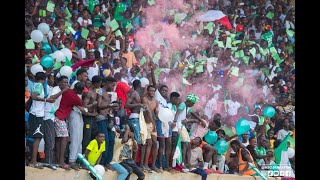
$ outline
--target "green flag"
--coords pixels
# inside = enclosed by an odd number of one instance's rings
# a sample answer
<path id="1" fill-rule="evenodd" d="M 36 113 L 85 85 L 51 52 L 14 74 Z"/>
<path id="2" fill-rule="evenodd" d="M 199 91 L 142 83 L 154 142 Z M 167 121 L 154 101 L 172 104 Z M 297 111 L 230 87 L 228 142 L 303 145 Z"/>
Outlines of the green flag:
<path id="1" fill-rule="evenodd" d="M 75 35 L 76 31 L 71 27 L 66 28 L 74 35 Z"/>
<path id="2" fill-rule="evenodd" d="M 155 4 L 156 2 L 153 0 L 148 0 L 149 7 L 150 6 L 151 6 Z"/>
<path id="3" fill-rule="evenodd" d="M 140 61 L 140 62 L 141 67 L 144 63 L 145 65 L 146 59 L 146 58 L 147 57 L 143 56 Z"/>
<path id="4" fill-rule="evenodd" d="M 106 37 L 104 36 L 102 36 L 97 40 L 101 41 L 105 41 Z"/>
<path id="5" fill-rule="evenodd" d="M 226 48 L 231 48 L 231 38 L 229 37 L 227 37 L 226 42 Z"/>
<path id="6" fill-rule="evenodd" d="M 62 66 L 61 62 L 57 62 L 54 64 L 54 68 L 52 69 L 56 70 L 62 67 Z"/>
<path id="7" fill-rule="evenodd" d="M 212 34 L 214 26 L 214 23 L 210 22 L 203 28 L 206 29 L 209 31 L 209 34 Z"/>
<path id="8" fill-rule="evenodd" d="M 131 30 L 133 27 L 132 23 L 128 23 L 126 26 L 126 28 L 128 32 L 131 31 Z"/>
<path id="9" fill-rule="evenodd" d="M 115 36 L 118 37 L 118 36 L 122 37 L 123 36 L 121 31 L 119 29 L 115 32 Z"/>
<path id="10" fill-rule="evenodd" d="M 242 58 L 245 64 L 248 65 L 249 63 L 249 61 L 250 57 L 248 56 L 243 56 Z"/>
<path id="11" fill-rule="evenodd" d="M 292 37 L 293 36 L 295 32 L 291 30 L 287 29 L 286 32 L 288 35 L 288 36 Z"/>
<path id="12" fill-rule="evenodd" d="M 274 13 L 273 12 L 269 11 L 266 16 L 267 18 L 272 19 L 273 19 L 274 15 Z"/>
<path id="13" fill-rule="evenodd" d="M 66 61 L 64 65 L 66 66 L 70 66 L 71 68 L 72 64 L 71 62 L 66 56 Z"/>
<path id="14" fill-rule="evenodd" d="M 68 20 L 72 17 L 71 13 L 70 13 L 68 8 L 65 8 L 66 18 Z"/>
<path id="15" fill-rule="evenodd" d="M 183 84 L 191 85 L 193 84 L 190 84 L 183 76 L 182 81 Z"/>
<path id="16" fill-rule="evenodd" d="M 35 45 L 33 41 L 32 40 L 31 38 L 29 41 L 28 39 L 25 45 L 26 49 L 35 49 Z"/>
<path id="17" fill-rule="evenodd" d="M 84 28 L 82 28 L 81 35 L 84 39 L 87 39 L 89 32 L 89 30 Z"/>
<path id="18" fill-rule="evenodd" d="M 109 23 L 109 25 L 112 29 L 112 31 L 115 31 L 118 27 L 119 29 L 119 26 L 118 22 L 114 19 Z"/>
<path id="19" fill-rule="evenodd" d="M 159 61 L 161 57 L 161 52 L 159 51 L 155 53 L 153 57 L 153 59 L 152 59 L 155 64 L 159 64 Z"/>
<path id="20" fill-rule="evenodd" d="M 52 1 L 48 1 L 47 5 L 46 10 L 50 12 L 54 12 L 55 5 Z"/>
<path id="21" fill-rule="evenodd" d="M 249 51 L 255 59 L 256 56 L 256 48 L 251 48 Z"/>
<path id="22" fill-rule="evenodd" d="M 290 132 L 283 140 L 280 144 L 275 150 L 275 152 L 274 150 L 276 164 L 280 164 L 281 161 L 283 156 L 282 155 L 284 152 L 285 154 L 288 148 L 288 142 L 290 142 Z M 291 143 L 290 144 L 291 146 Z"/>

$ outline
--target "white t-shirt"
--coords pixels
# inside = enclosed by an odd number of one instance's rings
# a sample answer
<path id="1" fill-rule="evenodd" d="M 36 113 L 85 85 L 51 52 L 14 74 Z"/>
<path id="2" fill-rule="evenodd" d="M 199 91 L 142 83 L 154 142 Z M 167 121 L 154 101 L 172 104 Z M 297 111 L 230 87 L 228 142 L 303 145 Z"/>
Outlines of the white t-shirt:
<path id="1" fill-rule="evenodd" d="M 78 55 L 79 56 L 83 59 L 87 58 L 86 57 L 86 53 L 84 49 L 85 48 L 80 48 L 82 49 L 79 49 L 77 53 Z"/>
<path id="2" fill-rule="evenodd" d="M 212 116 L 214 110 L 215 112 L 217 109 L 217 102 L 215 98 L 211 98 L 213 99 L 210 99 L 207 103 L 205 107 L 204 113 L 207 117 L 208 115 L 209 120 Z"/>
<path id="3" fill-rule="evenodd" d="M 289 134 L 287 133 L 292 133 L 292 131 L 287 131 L 283 129 L 282 129 L 278 131 L 277 135 L 277 139 L 281 140 L 281 141 Z"/>
<path id="4" fill-rule="evenodd" d="M 32 103 L 30 110 L 30 113 L 36 116 L 37 117 L 44 117 L 44 108 L 45 102 L 43 101 L 39 101 L 33 100 Z M 40 92 L 39 96 L 40 98 L 44 98 L 44 89 L 42 84 L 40 83 L 35 83 L 33 87 L 33 92 L 39 91 Z"/>
<path id="5" fill-rule="evenodd" d="M 158 102 L 160 107 L 161 106 L 164 108 L 169 108 L 169 106 L 165 98 L 163 98 L 158 89 L 157 91 L 156 89 L 155 94 L 155 98 Z"/>
<path id="6" fill-rule="evenodd" d="M 188 113 L 192 112 L 192 109 L 186 106 L 187 105 L 184 102 L 180 103 L 180 104 L 176 111 L 176 113 L 178 109 L 181 109 L 182 112 L 179 115 L 176 120 L 177 120 L 176 125 L 172 130 L 172 131 L 177 132 L 178 132 L 178 129 L 182 127 L 182 121 L 186 119 L 187 115 L 187 111 Z"/>
<path id="7" fill-rule="evenodd" d="M 53 103 L 45 102 L 44 115 L 43 121 L 44 120 L 50 120 L 54 121 L 54 116 L 55 118 L 54 114 L 57 109 L 58 109 L 55 104 L 56 103 Z M 55 89 L 48 86 L 48 90 L 49 92 L 48 97 L 49 97 L 58 93 L 61 91 L 58 92 L 54 94 L 53 89 Z M 59 97 L 60 99 L 61 101 L 61 96 Z M 57 87 L 60 89 L 57 85 L 56 87 Z"/>
<path id="8" fill-rule="evenodd" d="M 51 91 L 51 95 L 53 95 L 58 94 L 61 90 L 59 86 L 57 86 L 53 87 L 53 89 Z M 62 95 L 60 95 L 55 101 L 54 103 L 57 108 L 59 108 L 62 97 Z"/>
<path id="9" fill-rule="evenodd" d="M 79 21 L 80 26 L 88 27 L 86 26 L 91 25 L 92 25 L 92 23 L 91 19 L 85 20 L 81 17 L 80 16 L 77 20 L 78 23 Z"/>
<path id="10" fill-rule="evenodd" d="M 232 100 L 227 100 L 228 110 L 227 110 L 229 114 L 230 115 L 232 116 L 237 115 L 238 111 L 238 109 L 241 105 L 240 103 L 236 101 L 237 102 L 233 102 Z"/>

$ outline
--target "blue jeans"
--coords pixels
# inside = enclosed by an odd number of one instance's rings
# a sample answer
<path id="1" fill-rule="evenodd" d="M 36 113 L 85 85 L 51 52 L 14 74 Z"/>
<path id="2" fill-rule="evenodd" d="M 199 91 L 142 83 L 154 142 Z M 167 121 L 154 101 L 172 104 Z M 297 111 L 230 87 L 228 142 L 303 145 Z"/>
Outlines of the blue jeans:
<path id="1" fill-rule="evenodd" d="M 139 118 L 131 118 L 133 119 L 129 119 L 128 123 L 130 128 L 133 129 L 134 137 L 134 138 L 137 142 L 137 144 L 142 144 L 141 139 L 140 133 L 140 129 Z"/>
<path id="2" fill-rule="evenodd" d="M 108 153 L 107 152 L 109 144 L 108 145 L 109 140 L 108 136 L 109 132 L 108 134 L 107 123 L 107 119 L 103 120 L 97 122 L 98 128 L 98 130 L 104 133 L 105 135 L 106 149 L 107 150 L 102 153 L 102 157 L 100 163 L 102 165 L 106 165 L 107 163 L 106 164 L 108 157 L 107 158 Z"/>
<path id="3" fill-rule="evenodd" d="M 206 180 L 207 178 L 207 174 L 205 170 L 198 168 L 197 169 L 190 171 L 190 172 L 200 175 L 202 180 Z"/>
<path id="4" fill-rule="evenodd" d="M 125 180 L 129 173 L 128 172 L 122 165 L 118 163 L 113 163 L 115 164 L 110 164 L 113 169 L 117 172 L 119 173 L 117 180 Z"/>
<path id="5" fill-rule="evenodd" d="M 110 164 L 111 160 L 112 162 L 114 147 L 115 134 L 114 132 L 110 130 L 110 132 L 108 129 L 108 141 L 105 142 L 108 144 L 107 147 L 106 151 L 105 151 L 107 155 L 106 164 Z"/>

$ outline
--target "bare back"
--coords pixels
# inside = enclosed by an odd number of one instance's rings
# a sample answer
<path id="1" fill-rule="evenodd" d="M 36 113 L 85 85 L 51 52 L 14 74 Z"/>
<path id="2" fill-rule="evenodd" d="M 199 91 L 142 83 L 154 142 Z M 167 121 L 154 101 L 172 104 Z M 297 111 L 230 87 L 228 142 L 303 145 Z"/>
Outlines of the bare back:
<path id="1" fill-rule="evenodd" d="M 92 89 L 91 90 L 90 88 L 88 94 L 87 92 L 83 101 L 84 105 L 84 106 L 88 108 L 88 112 L 92 113 L 97 111 L 96 107 L 98 106 L 96 106 L 88 107 L 88 105 L 90 106 L 92 104 L 96 101 L 97 101 L 97 98 L 98 96 L 96 91 Z"/>
<path id="2" fill-rule="evenodd" d="M 106 106 L 110 104 L 111 102 L 111 95 L 107 93 L 108 92 L 104 89 L 106 88 L 103 88 L 102 94 L 98 102 L 99 104 L 99 106 Z M 105 108 L 107 109 L 103 109 L 99 111 L 99 115 L 101 115 L 107 117 L 108 114 L 110 114 L 110 111 L 113 109 L 109 108 Z"/>

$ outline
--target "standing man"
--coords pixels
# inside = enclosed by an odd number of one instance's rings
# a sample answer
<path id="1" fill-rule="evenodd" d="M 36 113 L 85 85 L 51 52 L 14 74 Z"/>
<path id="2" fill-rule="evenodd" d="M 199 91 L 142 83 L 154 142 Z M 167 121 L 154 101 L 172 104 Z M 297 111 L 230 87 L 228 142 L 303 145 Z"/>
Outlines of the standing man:
<path id="1" fill-rule="evenodd" d="M 147 147 L 144 158 L 144 165 L 147 169 L 148 170 L 149 169 L 148 165 L 148 161 L 150 153 L 151 147 L 152 145 L 152 170 L 156 171 L 157 173 L 162 172 L 162 170 L 161 170 L 155 166 L 155 163 L 157 155 L 157 139 L 156 124 L 155 120 L 159 119 L 158 116 L 159 110 L 158 105 L 158 101 L 154 98 L 155 92 L 155 88 L 151 85 L 150 84 L 147 88 L 147 95 L 142 98 L 142 103 L 147 107 L 147 111 L 145 114 L 145 118 L 147 125 L 148 130 L 147 139 Z"/>
<path id="2" fill-rule="evenodd" d="M 63 169 L 69 170 L 70 166 L 65 163 L 64 157 L 69 135 L 67 127 L 67 118 L 72 121 L 78 121 L 74 122 L 68 124 L 78 124 L 77 128 L 76 126 L 69 126 L 69 130 L 71 135 L 70 138 L 72 143 L 78 144 L 78 146 L 74 146 L 78 148 L 76 152 L 81 152 L 81 142 L 74 142 L 80 139 L 82 140 L 83 130 L 80 126 L 83 126 L 83 122 L 78 118 L 68 118 L 72 112 L 74 106 L 78 108 L 81 113 L 87 116 L 97 116 L 97 112 L 89 113 L 87 109 L 83 105 L 82 100 L 78 97 L 83 93 L 84 87 L 84 83 L 78 82 L 74 86 L 73 90 L 69 89 L 64 93 L 63 93 L 59 108 L 55 113 L 54 127 L 56 135 L 56 154 L 57 164 L 58 162 Z M 73 168 L 77 169 L 78 168 L 72 164 L 75 164 L 71 162 Z M 72 154 L 73 148 L 70 148 L 70 154 Z M 77 137 L 77 139 L 73 139 L 73 137 Z M 69 145 L 73 147 L 73 146 L 71 144 Z M 69 157 L 72 158 L 72 156 Z"/>
<path id="3" fill-rule="evenodd" d="M 61 95 L 66 91 L 69 89 L 68 77 L 66 76 L 62 76 L 58 78 L 58 86 L 52 88 L 48 87 L 50 99 L 54 99 L 54 103 L 46 102 L 45 101 L 44 117 L 44 121 L 43 126 L 44 124 L 44 128 L 45 154 L 45 162 L 47 163 L 47 167 L 52 168 L 50 169 L 56 170 L 57 168 L 54 164 L 53 166 L 54 158 L 55 137 L 54 124 L 54 118 L 55 118 L 54 114 L 55 112 L 59 107 L 62 96 Z"/>
<path id="4" fill-rule="evenodd" d="M 105 83 L 102 90 L 102 94 L 98 96 L 98 106 L 99 114 L 97 117 L 97 123 L 99 131 L 103 132 L 105 135 L 106 147 L 106 151 L 102 153 L 102 158 L 100 163 L 105 166 L 107 167 L 105 168 L 111 169 L 110 165 L 109 164 L 112 158 L 112 154 L 108 154 L 108 153 L 112 147 L 110 147 L 110 141 L 115 140 L 113 139 L 109 139 L 108 135 L 111 130 L 112 127 L 109 127 L 110 123 L 109 117 L 112 110 L 112 108 L 118 106 L 111 103 L 111 98 L 108 92 L 113 90 L 116 84 L 116 80 L 115 79 L 111 77 L 107 77 L 106 79 L 105 77 Z"/>
<path id="5" fill-rule="evenodd" d="M 92 77 L 92 84 L 88 92 L 85 96 L 83 102 L 84 107 L 88 108 L 88 112 L 93 113 L 93 112 L 97 112 L 98 101 L 98 96 L 97 89 L 100 88 L 101 84 L 102 81 L 100 76 L 98 75 L 96 75 Z M 95 118 L 96 117 L 88 116 L 83 116 L 83 124 L 84 122 L 83 131 L 82 150 L 85 151 L 86 147 L 87 147 L 91 140 L 93 140 L 98 130 L 97 125 Z"/>
<path id="6" fill-rule="evenodd" d="M 162 124 L 166 122 L 160 121 L 162 120 L 158 118 L 156 121 L 157 135 L 157 140 L 159 141 L 158 158 L 159 165 L 160 171 L 162 168 L 162 158 L 164 149 L 165 149 L 165 153 L 166 163 L 164 170 L 171 172 L 173 172 L 170 163 L 172 161 L 172 157 L 170 160 L 171 155 L 172 145 L 171 141 L 172 133 L 172 129 L 170 126 L 172 122 L 168 122 L 168 125 L 164 125 Z M 150 63 L 152 81 L 153 83 L 153 87 L 156 89 L 154 98 L 158 101 L 158 110 L 160 114 L 165 108 L 166 108 L 170 109 L 168 103 L 170 99 L 168 97 L 168 87 L 165 85 L 160 86 L 159 91 L 158 89 L 158 85 L 156 82 L 154 72 L 154 65 Z M 168 129 L 162 129 L 162 127 L 168 127 Z M 165 132 L 170 132 L 168 133 L 163 133 Z M 173 158 L 173 153 L 172 156 Z"/>
<path id="7" fill-rule="evenodd" d="M 145 107 L 141 102 L 140 94 L 142 94 L 142 91 L 141 84 L 140 80 L 135 80 L 134 82 L 133 80 L 133 85 L 134 91 L 132 92 L 125 105 L 125 108 L 129 108 L 131 112 L 130 116 L 129 117 L 129 121 L 128 123 L 131 129 L 132 128 L 133 129 L 134 137 L 137 142 L 137 144 L 142 144 L 142 140 L 140 134 L 140 128 L 139 117 L 140 109 Z M 143 161 L 140 161 L 140 165 L 143 166 Z M 144 154 L 144 151 L 143 153 L 141 148 L 141 154 Z"/>
<path id="8" fill-rule="evenodd" d="M 31 159 L 29 166 L 37 168 L 42 169 L 43 167 L 41 163 L 37 163 L 37 155 L 40 141 L 44 136 L 44 112 L 45 104 L 47 100 L 44 96 L 45 95 L 44 90 L 44 82 L 46 78 L 46 74 L 43 72 L 37 72 L 35 76 L 36 83 L 34 84 L 31 97 L 32 99 L 32 104 L 30 110 L 28 123 L 29 125 L 29 137 L 31 137 L 35 139 L 33 145 Z M 53 101 L 54 100 L 50 101 L 52 103 Z"/>

